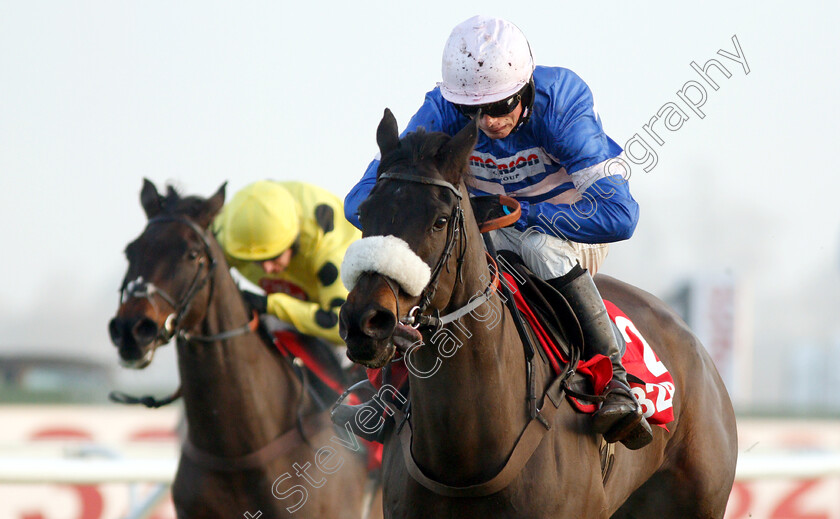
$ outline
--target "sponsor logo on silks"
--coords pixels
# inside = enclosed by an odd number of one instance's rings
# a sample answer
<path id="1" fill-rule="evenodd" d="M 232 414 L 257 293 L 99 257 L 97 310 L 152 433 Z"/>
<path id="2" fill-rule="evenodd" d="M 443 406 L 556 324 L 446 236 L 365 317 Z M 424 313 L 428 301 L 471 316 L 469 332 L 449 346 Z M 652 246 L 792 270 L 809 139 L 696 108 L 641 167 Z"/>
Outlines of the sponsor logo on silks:
<path id="1" fill-rule="evenodd" d="M 470 157 L 470 166 L 476 176 L 487 178 L 498 179 L 503 183 L 517 182 L 532 175 L 545 172 L 544 162 L 541 158 L 538 147 L 523 151 L 514 156 L 498 159 L 489 154 L 478 152 L 474 152 Z"/>
<path id="2" fill-rule="evenodd" d="M 284 293 L 303 301 L 308 301 L 309 299 L 305 291 L 299 286 L 289 281 L 281 279 L 261 278 L 258 284 L 267 294 L 280 293 Z"/>

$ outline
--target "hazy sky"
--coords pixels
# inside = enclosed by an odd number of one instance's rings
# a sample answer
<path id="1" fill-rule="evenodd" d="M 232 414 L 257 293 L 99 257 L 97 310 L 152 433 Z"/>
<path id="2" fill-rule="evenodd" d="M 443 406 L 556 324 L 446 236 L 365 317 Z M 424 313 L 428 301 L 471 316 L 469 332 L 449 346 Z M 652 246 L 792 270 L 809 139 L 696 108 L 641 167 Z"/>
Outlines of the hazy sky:
<path id="1" fill-rule="evenodd" d="M 659 161 L 649 173 L 634 165 L 630 187 L 642 210 L 636 237 L 615 247 L 603 270 L 662 296 L 691 273 L 730 271 L 752 280 L 757 300 L 757 328 L 796 331 L 798 315 L 828 287 L 840 288 L 840 174 L 832 155 L 840 141 L 838 79 L 838 2 L 798 4 L 767 2 L 748 7 L 722 1 L 676 5 L 672 2 L 649 2 L 643 8 L 622 3 L 489 1 L 462 7 L 452 2 L 218 2 L 106 1 L 46 2 L 0 1 L 0 214 L 3 257 L 0 272 L 0 352 L 33 350 L 84 354 L 115 361 L 106 331 L 124 269 L 123 247 L 141 231 L 145 220 L 137 198 L 144 176 L 160 184 L 172 180 L 189 194 L 209 195 L 225 180 L 231 192 L 259 178 L 308 180 L 344 196 L 376 152 L 374 133 L 384 107 L 392 108 L 402 128 L 440 77 L 440 55 L 451 27 L 477 12 L 509 18 L 528 36 L 538 64 L 569 67 L 590 83 L 607 133 L 622 145 L 636 133 L 646 136 Z M 689 63 L 703 64 L 715 57 L 732 73 L 728 79 L 712 71 L 721 88 L 708 89 L 703 119 L 692 112 L 679 131 L 660 130 L 664 145 L 656 145 L 642 128 L 668 101 L 685 108 L 677 94 L 686 82 L 700 79 Z M 815 328 L 837 332 L 837 306 L 819 306 Z M 802 303 L 780 322 L 764 312 L 785 312 L 776 300 L 793 297 Z M 736 35 L 750 71 L 716 51 L 734 52 L 732 35 Z"/>

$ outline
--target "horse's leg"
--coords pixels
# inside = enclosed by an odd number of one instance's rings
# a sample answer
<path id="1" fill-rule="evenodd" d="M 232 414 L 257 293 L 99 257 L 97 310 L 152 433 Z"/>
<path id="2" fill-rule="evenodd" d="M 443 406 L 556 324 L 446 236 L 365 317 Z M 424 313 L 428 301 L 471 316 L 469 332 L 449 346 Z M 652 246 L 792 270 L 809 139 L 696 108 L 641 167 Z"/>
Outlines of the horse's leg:
<path id="1" fill-rule="evenodd" d="M 665 462 L 661 469 L 632 494 L 622 507 L 612 517 L 616 519 L 655 517 L 659 519 L 721 519 L 724 514 L 734 478 L 737 441 L 735 430 L 735 418 L 727 395 L 722 389 L 722 382 L 703 384 L 699 377 L 689 381 L 678 426 L 665 451 Z M 707 356 L 703 355 L 704 363 L 711 363 Z"/>
<path id="2" fill-rule="evenodd" d="M 365 497 L 370 500 L 366 504 L 366 515 L 361 519 L 383 519 L 383 513 L 382 501 L 383 497 L 383 489 L 381 480 L 377 482 L 376 486 L 373 490 L 373 494 Z"/>
<path id="3" fill-rule="evenodd" d="M 633 493 L 630 497 L 612 517 L 612 519 L 641 519 L 655 517 L 659 519 L 721 519 L 724 515 L 730 487 L 725 485 L 712 488 L 710 480 L 701 476 L 701 482 L 693 481 L 684 471 L 661 471 L 651 477 L 643 486 Z"/>
<path id="4" fill-rule="evenodd" d="M 650 478 L 635 491 L 613 516 L 618 519 L 654 517 L 658 519 L 719 519 L 723 517 L 734 478 L 737 449 L 735 418 L 730 399 L 709 355 L 697 338 L 677 316 L 656 298 L 642 291 L 607 277 L 599 279 L 599 286 L 608 298 L 622 308 L 644 334 L 674 378 L 677 390 L 674 400 L 675 421 L 667 426 L 672 433 L 663 451 L 650 450 L 653 445 L 635 452 L 650 459 L 660 458 L 663 462 Z"/>

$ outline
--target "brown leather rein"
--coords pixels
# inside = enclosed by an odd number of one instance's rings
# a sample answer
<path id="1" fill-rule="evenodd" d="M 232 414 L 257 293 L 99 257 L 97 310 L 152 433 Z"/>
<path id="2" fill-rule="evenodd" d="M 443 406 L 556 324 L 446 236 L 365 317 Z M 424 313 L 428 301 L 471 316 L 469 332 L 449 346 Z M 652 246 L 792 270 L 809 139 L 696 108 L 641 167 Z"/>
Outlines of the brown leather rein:
<path id="1" fill-rule="evenodd" d="M 504 216 L 485 221 L 479 223 L 479 230 L 481 234 L 491 231 L 507 227 L 513 225 L 521 217 L 521 207 L 518 201 L 506 195 L 499 195 L 499 200 L 502 206 L 506 207 L 511 212 Z"/>

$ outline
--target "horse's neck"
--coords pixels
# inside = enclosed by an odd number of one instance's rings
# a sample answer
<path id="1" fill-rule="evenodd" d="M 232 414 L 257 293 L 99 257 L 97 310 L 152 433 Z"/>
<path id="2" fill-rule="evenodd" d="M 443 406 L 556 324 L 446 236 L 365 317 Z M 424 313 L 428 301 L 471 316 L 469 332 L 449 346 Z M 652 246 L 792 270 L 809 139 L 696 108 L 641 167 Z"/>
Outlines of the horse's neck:
<path id="1" fill-rule="evenodd" d="M 246 333 L 224 341 L 183 343 L 179 340 L 178 353 L 180 374 L 190 439 L 198 447 L 218 455 L 236 456 L 254 451 L 293 426 L 301 388 L 288 366 L 264 344 L 257 333 Z M 199 333 L 208 336 L 240 327 L 249 320 L 244 306 L 237 301 L 238 291 L 228 272 L 220 267 L 215 275 L 214 300 L 209 305 Z"/>
<path id="2" fill-rule="evenodd" d="M 431 378 L 411 377 L 413 452 L 419 463 L 433 474 L 455 481 L 492 474 L 503 463 L 528 420 L 526 394 L 524 351 L 512 318 L 499 296 L 494 294 L 491 300 L 437 334 L 413 355 L 418 359 L 413 365 L 432 367 L 439 358 L 440 367 Z M 457 290 L 455 300 L 463 301 L 485 289 L 489 280 L 475 272 Z M 449 350 L 459 339 L 463 343 L 454 355 L 445 359 L 439 352 Z M 473 262 L 483 263 L 483 249 L 479 260 L 473 257 Z"/>

